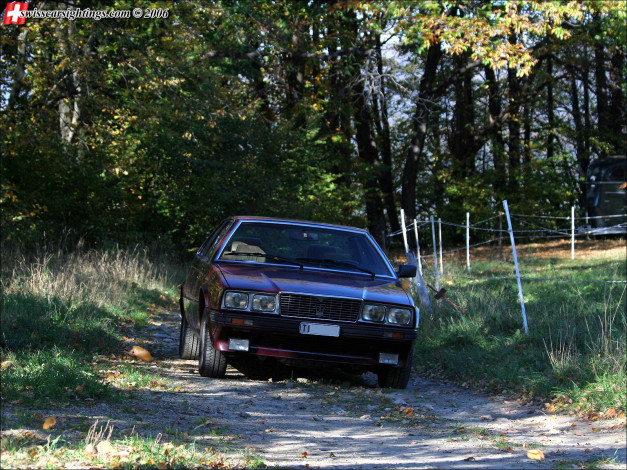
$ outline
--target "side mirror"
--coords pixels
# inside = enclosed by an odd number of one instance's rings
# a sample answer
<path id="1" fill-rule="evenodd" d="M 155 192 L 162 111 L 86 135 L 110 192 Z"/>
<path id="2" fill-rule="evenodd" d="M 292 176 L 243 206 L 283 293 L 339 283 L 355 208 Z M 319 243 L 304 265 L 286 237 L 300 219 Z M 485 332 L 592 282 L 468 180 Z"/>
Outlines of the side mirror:
<path id="1" fill-rule="evenodd" d="M 400 278 L 408 278 L 415 277 L 417 273 L 417 266 L 415 265 L 406 264 L 402 264 L 398 266 L 397 276 Z"/>

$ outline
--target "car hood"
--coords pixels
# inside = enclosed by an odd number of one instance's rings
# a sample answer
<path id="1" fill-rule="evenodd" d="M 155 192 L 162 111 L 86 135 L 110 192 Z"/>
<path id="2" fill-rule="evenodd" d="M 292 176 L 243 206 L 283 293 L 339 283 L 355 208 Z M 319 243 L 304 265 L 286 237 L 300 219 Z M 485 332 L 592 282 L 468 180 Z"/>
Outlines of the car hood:
<path id="1" fill-rule="evenodd" d="M 265 266 L 241 264 L 218 264 L 229 289 L 254 290 L 279 293 L 285 292 L 332 297 L 341 297 L 359 299 L 375 302 L 381 302 L 405 305 L 413 305 L 413 301 L 403 288 L 398 280 L 387 278 L 377 278 L 373 280 L 370 276 L 345 272 L 305 269 L 301 271 L 296 267 Z"/>

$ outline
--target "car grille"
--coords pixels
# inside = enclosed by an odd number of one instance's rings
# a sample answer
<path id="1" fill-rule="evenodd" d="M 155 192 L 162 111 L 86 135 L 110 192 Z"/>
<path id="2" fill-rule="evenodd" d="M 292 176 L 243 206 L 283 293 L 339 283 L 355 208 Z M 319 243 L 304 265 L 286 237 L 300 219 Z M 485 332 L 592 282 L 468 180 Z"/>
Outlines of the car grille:
<path id="1" fill-rule="evenodd" d="M 280 300 L 279 302 L 281 315 L 289 317 L 308 318 L 330 320 L 334 321 L 355 322 L 357 321 L 361 307 L 361 300 L 353 299 L 330 298 L 317 296 L 292 294 L 280 294 Z"/>

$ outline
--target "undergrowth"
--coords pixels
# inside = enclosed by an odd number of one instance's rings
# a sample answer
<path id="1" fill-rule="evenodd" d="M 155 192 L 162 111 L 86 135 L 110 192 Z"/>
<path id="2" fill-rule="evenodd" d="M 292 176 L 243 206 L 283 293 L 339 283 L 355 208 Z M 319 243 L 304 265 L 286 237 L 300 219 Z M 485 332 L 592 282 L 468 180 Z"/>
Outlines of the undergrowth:
<path id="1" fill-rule="evenodd" d="M 27 254 L 18 248 L 4 246 L 2 250 L 1 309 L 2 334 L 0 340 L 2 356 L 2 400 L 19 400 L 24 403 L 55 402 L 88 398 L 93 399 L 111 397 L 110 386 L 95 372 L 93 365 L 94 356 L 119 352 L 122 324 L 134 325 L 139 328 L 147 324 L 150 309 L 158 305 L 172 307 L 177 296 L 172 278 L 179 275 L 177 268 L 164 257 L 138 248 L 134 249 L 87 250 L 79 246 L 72 249 L 41 250 Z"/>
<path id="2" fill-rule="evenodd" d="M 486 278 L 514 275 L 513 263 L 491 259 L 473 260 L 471 276 L 462 266 L 448 262 L 441 283 L 447 290 L 446 296 L 467 313 L 463 313 L 444 300 L 432 301 L 433 311 L 422 310 L 416 358 L 418 368 L 455 379 L 470 386 L 501 393 L 545 400 L 549 409 L 569 409 L 594 416 L 615 416 L 626 410 L 626 376 L 625 369 L 627 320 L 625 283 L 600 283 L 527 280 L 522 281 L 529 333 L 525 335 L 516 279 L 469 279 L 461 276 Z M 521 252 L 528 253 L 521 263 L 521 275 L 527 277 L 573 280 L 626 280 L 625 250 L 587 252 L 585 259 L 535 258 L 524 247 Z M 434 273 L 427 268 L 424 272 L 425 282 L 434 285 Z"/>

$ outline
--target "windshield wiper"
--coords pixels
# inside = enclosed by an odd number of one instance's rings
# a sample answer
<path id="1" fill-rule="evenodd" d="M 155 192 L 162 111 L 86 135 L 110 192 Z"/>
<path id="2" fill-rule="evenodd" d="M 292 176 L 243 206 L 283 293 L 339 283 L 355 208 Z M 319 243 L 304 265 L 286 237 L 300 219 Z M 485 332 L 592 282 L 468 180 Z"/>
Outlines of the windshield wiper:
<path id="1" fill-rule="evenodd" d="M 304 265 L 301 263 L 292 259 L 270 254 L 265 253 L 253 252 L 226 252 L 221 255 L 235 255 L 248 256 L 263 257 L 271 260 L 294 265 L 298 266 L 302 270 Z"/>
<path id="2" fill-rule="evenodd" d="M 271 254 L 265 254 L 266 258 L 269 259 L 276 261 L 282 262 L 299 266 L 301 270 L 302 270 L 304 266 L 303 263 L 301 263 L 293 259 Z"/>
<path id="3" fill-rule="evenodd" d="M 372 279 L 375 279 L 375 273 L 371 271 L 361 267 L 357 266 L 353 263 L 334 260 L 332 259 L 325 258 L 321 260 L 322 263 L 326 263 L 338 266 L 341 266 L 349 268 L 366 273 L 372 276 Z"/>

